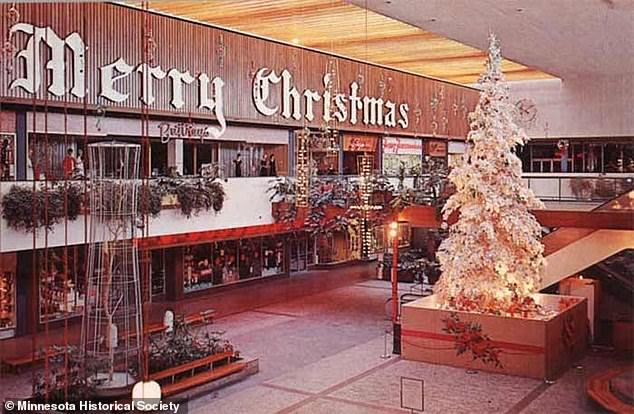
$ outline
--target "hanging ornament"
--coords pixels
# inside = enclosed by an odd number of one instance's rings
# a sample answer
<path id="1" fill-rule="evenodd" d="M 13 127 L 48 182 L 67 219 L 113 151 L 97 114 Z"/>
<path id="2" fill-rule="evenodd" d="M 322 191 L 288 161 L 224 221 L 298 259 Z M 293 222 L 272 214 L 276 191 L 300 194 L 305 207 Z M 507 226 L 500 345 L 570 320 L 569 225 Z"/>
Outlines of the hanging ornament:
<path id="1" fill-rule="evenodd" d="M 248 80 L 252 80 L 255 76 L 257 72 L 257 68 L 256 64 L 254 60 L 251 60 L 250 64 L 250 68 L 247 74 L 247 78 Z"/>
<path id="2" fill-rule="evenodd" d="M 107 112 L 106 106 L 99 102 L 96 109 L 96 125 L 95 125 L 98 131 L 101 131 L 106 117 L 106 110 Z"/>
<path id="3" fill-rule="evenodd" d="M 224 68 L 225 59 L 226 55 L 226 46 L 225 42 L 224 35 L 221 33 L 218 38 L 217 46 L 216 50 L 218 65 L 221 69 Z"/>
<path id="4" fill-rule="evenodd" d="M 154 38 L 153 31 L 151 25 L 150 19 L 146 12 L 146 17 L 144 31 L 144 54 L 145 62 L 154 67 L 156 63 L 156 58 L 157 44 Z"/>
<path id="5" fill-rule="evenodd" d="M 7 75 L 12 75 L 14 70 L 15 56 L 17 49 L 16 45 L 14 43 L 14 36 L 10 28 L 20 21 L 20 14 L 16 7 L 16 3 L 14 1 L 6 13 L 7 31 L 7 36 L 2 48 L 2 58 Z"/>
<path id="6" fill-rule="evenodd" d="M 449 122 L 448 115 L 448 111 L 444 109 L 443 114 L 441 119 L 442 131 L 446 134 L 448 134 L 448 126 Z"/>

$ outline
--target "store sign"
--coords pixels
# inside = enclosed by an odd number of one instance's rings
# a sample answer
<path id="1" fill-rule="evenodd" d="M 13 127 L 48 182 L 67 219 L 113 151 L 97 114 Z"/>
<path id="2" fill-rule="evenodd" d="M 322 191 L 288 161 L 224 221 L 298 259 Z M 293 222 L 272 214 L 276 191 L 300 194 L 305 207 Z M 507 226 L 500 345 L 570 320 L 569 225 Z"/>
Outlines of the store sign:
<path id="1" fill-rule="evenodd" d="M 42 73 L 48 69 L 48 85 L 44 85 L 48 92 L 61 98 L 68 93 L 77 98 L 84 98 L 88 91 L 85 84 L 86 54 L 89 50 L 79 34 L 75 32 L 62 39 L 49 27 L 39 27 L 26 23 L 17 23 L 10 28 L 10 35 L 20 32 L 28 35 L 25 47 L 16 54 L 17 65 L 24 68 L 25 76 L 14 80 L 9 84 L 9 89 L 19 88 L 30 94 L 38 93 L 42 85 Z M 122 80 L 136 73 L 141 83 L 139 99 L 147 106 L 155 104 L 155 81 L 169 82 L 164 78 L 169 78 L 171 95 L 170 104 L 178 110 L 185 105 L 183 89 L 188 85 L 195 83 L 198 93 L 198 108 L 210 111 L 218 121 L 220 128 L 207 127 L 205 134 L 212 138 L 218 138 L 226 131 L 226 123 L 223 108 L 223 87 L 226 83 L 219 77 L 210 78 L 205 72 L 195 77 L 187 71 L 182 72 L 174 67 L 165 72 L 160 65 L 151 66 L 145 62 L 132 66 L 121 57 L 98 68 L 100 85 L 99 97 L 119 104 L 130 100 L 130 95 L 127 91 L 119 89 Z M 67 52 L 71 59 L 64 58 Z M 65 84 L 68 78 L 70 85 Z M 41 59 L 46 55 L 45 62 Z M 72 67 L 72 73 L 67 71 Z"/>
<path id="2" fill-rule="evenodd" d="M 159 130 L 160 138 L 162 143 L 167 143 L 172 139 L 198 139 L 202 141 L 206 139 L 218 138 L 213 133 L 214 128 L 210 126 L 199 125 L 191 123 L 175 123 L 161 122 L 156 126 Z"/>
<path id="3" fill-rule="evenodd" d="M 278 75 L 274 70 L 264 67 L 257 71 L 254 78 L 252 93 L 253 101 L 259 113 L 266 116 L 273 116 L 279 113 L 284 118 L 288 119 L 292 118 L 298 121 L 304 118 L 310 122 L 316 118 L 315 109 L 316 103 L 322 101 L 322 112 L 321 116 L 324 122 L 329 122 L 334 119 L 341 123 L 348 122 L 353 125 L 362 123 L 366 125 L 407 128 L 409 124 L 408 117 L 409 105 L 405 103 L 398 104 L 387 99 L 358 95 L 359 86 L 357 82 L 350 82 L 349 93 L 336 93 L 333 100 L 332 92 L 328 88 L 330 81 L 330 75 L 326 74 L 323 78 L 323 91 L 319 92 L 308 89 L 301 91 L 294 87 L 292 74 L 286 68 Z M 272 88 L 276 85 L 280 85 L 281 102 L 271 102 L 270 96 Z"/>
<path id="4" fill-rule="evenodd" d="M 376 150 L 377 137 L 373 136 L 367 136 L 351 135 L 345 134 L 343 138 L 343 147 L 344 151 L 361 152 L 375 152 Z"/>
<path id="5" fill-rule="evenodd" d="M 442 141 L 437 141 L 431 140 L 426 142 L 426 148 L 427 146 L 426 155 L 434 157 L 444 157 L 447 153 L 447 143 Z"/>
<path id="6" fill-rule="evenodd" d="M 414 155 L 421 155 L 423 150 L 423 144 L 421 139 L 408 139 L 404 138 L 384 137 L 383 140 L 383 150 L 384 154 L 394 154 L 403 155 L 407 154 Z"/>

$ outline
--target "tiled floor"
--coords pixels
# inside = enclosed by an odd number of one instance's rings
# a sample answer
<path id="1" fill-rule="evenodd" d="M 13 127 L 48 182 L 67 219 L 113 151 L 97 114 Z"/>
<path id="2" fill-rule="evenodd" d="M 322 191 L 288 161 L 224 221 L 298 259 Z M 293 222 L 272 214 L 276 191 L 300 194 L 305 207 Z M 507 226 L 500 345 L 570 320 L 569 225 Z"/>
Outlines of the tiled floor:
<path id="1" fill-rule="evenodd" d="M 267 304 L 221 318 L 206 329 L 223 331 L 244 355 L 259 357 L 260 372 L 244 381 L 189 402 L 189 412 L 223 414 L 293 413 L 312 414 L 352 414 L 411 413 L 400 408 L 400 377 L 424 379 L 425 413 L 592 413 L 601 411 L 587 400 L 584 390 L 585 378 L 591 373 L 620 362 L 597 355 L 590 355 L 584 360 L 582 369 L 572 368 L 552 386 L 537 380 L 481 372 L 471 374 L 462 369 L 402 360 L 396 356 L 385 360 L 385 331 L 391 326 L 385 317 L 385 301 L 390 295 L 389 284 L 383 281 L 350 279 L 348 283 L 326 291 L 308 291 L 288 296 L 282 301 L 271 301 Z M 14 396 L 29 386 L 30 374 L 0 378 L 0 394 Z M 333 273 L 322 281 L 333 280 Z"/>

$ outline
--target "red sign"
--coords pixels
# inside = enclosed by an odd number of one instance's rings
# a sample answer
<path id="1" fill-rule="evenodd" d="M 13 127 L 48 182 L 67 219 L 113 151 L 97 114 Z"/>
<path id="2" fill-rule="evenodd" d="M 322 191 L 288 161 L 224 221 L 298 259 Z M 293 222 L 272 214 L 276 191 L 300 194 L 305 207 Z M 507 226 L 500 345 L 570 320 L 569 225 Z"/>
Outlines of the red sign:
<path id="1" fill-rule="evenodd" d="M 416 155 L 421 155 L 423 148 L 423 144 L 421 139 L 396 138 L 390 137 L 383 137 L 383 150 L 385 154 L 397 154 L 401 155 L 405 154 Z"/>
<path id="2" fill-rule="evenodd" d="M 375 136 L 356 135 L 348 134 L 344 134 L 344 140 L 343 147 L 344 151 L 363 152 L 376 152 L 377 137 Z"/>
<path id="3" fill-rule="evenodd" d="M 434 157 L 444 157 L 447 153 L 447 143 L 443 141 L 427 141 L 426 146 L 426 155 Z"/>

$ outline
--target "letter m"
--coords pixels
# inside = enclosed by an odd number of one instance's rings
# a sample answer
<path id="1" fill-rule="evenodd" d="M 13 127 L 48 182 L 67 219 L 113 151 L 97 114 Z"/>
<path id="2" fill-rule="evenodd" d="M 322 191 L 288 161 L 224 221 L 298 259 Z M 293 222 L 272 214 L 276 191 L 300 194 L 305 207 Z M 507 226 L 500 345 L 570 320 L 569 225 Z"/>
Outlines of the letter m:
<path id="1" fill-rule="evenodd" d="M 20 88 L 31 94 L 39 92 L 41 84 L 42 72 L 50 69 L 48 91 L 57 96 L 63 96 L 66 92 L 66 65 L 65 58 L 66 46 L 71 51 L 73 71 L 71 94 L 79 98 L 83 98 L 86 92 L 85 85 L 85 45 L 78 33 L 72 33 L 62 40 L 50 27 L 37 27 L 27 23 L 17 23 L 10 28 L 11 35 L 20 32 L 29 35 L 25 48 L 17 53 L 16 58 L 21 64 L 22 71 L 26 76 L 12 81 L 9 89 Z M 41 51 L 44 43 L 50 50 L 50 55 Z M 50 56 L 45 66 L 42 66 L 42 56 Z"/>
<path id="2" fill-rule="evenodd" d="M 377 98 L 369 97 L 365 96 L 363 99 L 363 122 L 366 124 L 377 125 L 375 124 L 382 125 L 383 123 L 383 108 L 384 102 L 382 98 Z"/>

